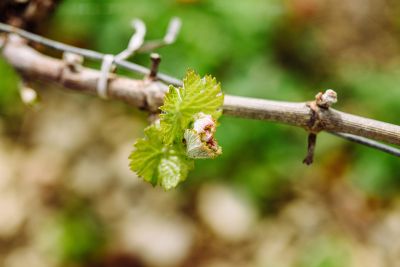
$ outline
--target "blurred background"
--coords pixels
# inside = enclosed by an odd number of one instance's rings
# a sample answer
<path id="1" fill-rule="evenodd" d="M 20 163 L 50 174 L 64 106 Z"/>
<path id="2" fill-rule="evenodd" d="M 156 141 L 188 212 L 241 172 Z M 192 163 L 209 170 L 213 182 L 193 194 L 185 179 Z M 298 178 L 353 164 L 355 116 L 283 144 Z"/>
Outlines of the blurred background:
<path id="1" fill-rule="evenodd" d="M 301 163 L 306 151 L 307 134 L 303 129 L 265 122 L 223 117 L 216 136 L 223 149 L 223 155 L 214 160 L 197 161 L 195 169 L 178 189 L 166 192 L 140 180 L 128 168 L 128 157 L 135 139 L 142 136 L 147 122 L 147 114 L 115 101 L 103 101 L 94 97 L 67 92 L 51 84 L 33 83 L 42 101 L 34 107 L 25 107 L 19 97 L 19 75 L 0 57 L 0 265 L 7 267 L 81 266 L 98 267 L 121 266 L 190 267 L 341 267 L 398 266 L 400 259 L 400 161 L 395 157 L 321 133 L 319 137 L 314 165 L 308 167 Z M 318 91 L 334 88 L 340 97 L 337 109 L 400 125 L 400 2 L 395 0 L 254 0 L 240 1 L 218 0 L 62 0 L 47 20 L 41 17 L 30 30 L 58 41 L 107 53 L 117 53 L 125 48 L 132 33 L 129 22 L 134 18 L 144 19 L 148 29 L 147 40 L 162 38 L 171 17 L 179 16 L 184 24 L 175 44 L 158 50 L 162 57 L 161 71 L 182 79 L 187 68 L 216 76 L 227 94 L 291 101 L 310 101 Z M 149 54 L 141 54 L 132 58 L 135 62 L 149 67 Z M 14 1 L 18 10 L 23 10 L 29 1 Z M 50 55 L 60 56 L 53 51 L 38 47 Z M 87 66 L 99 68 L 99 63 L 85 62 Z M 124 75 L 136 77 L 133 73 L 118 71 Z"/>

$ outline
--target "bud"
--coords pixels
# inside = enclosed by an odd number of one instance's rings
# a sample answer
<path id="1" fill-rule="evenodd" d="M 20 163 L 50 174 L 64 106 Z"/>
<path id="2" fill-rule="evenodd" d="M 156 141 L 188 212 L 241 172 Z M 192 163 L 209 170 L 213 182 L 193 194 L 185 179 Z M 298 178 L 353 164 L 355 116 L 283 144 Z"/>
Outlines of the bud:
<path id="1" fill-rule="evenodd" d="M 82 70 L 83 58 L 81 55 L 79 55 L 72 53 L 68 52 L 64 52 L 63 57 L 63 59 L 69 69 L 74 72 L 78 72 Z"/>
<path id="2" fill-rule="evenodd" d="M 193 129 L 187 129 L 184 134 L 184 138 L 186 142 L 187 150 L 187 156 L 190 158 L 214 158 L 222 153 L 221 148 L 217 143 L 214 136 L 216 129 L 216 123 L 212 116 L 203 113 L 199 113 L 195 116 L 195 120 L 193 124 Z"/>
<path id="3" fill-rule="evenodd" d="M 334 90 L 330 89 L 328 89 L 324 92 L 326 93 L 321 93 L 321 92 L 316 95 L 316 102 L 318 106 L 328 108 L 337 102 L 337 94 Z"/>

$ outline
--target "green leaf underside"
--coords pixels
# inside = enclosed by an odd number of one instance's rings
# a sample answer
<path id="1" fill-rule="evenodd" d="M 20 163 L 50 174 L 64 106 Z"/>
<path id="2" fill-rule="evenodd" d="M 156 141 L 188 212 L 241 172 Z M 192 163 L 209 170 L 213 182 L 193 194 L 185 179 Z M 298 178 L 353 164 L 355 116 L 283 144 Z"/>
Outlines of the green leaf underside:
<path id="1" fill-rule="evenodd" d="M 193 161 L 187 158 L 178 146 L 166 146 L 162 143 L 160 131 L 154 124 L 145 129 L 145 138 L 138 139 L 134 146 L 136 148 L 129 157 L 131 170 L 135 171 L 140 176 L 146 181 L 150 182 L 154 186 L 159 184 L 167 190 L 177 186 L 177 184 L 185 179 L 190 169 L 193 169 Z"/>
<path id="2" fill-rule="evenodd" d="M 161 130 L 164 136 L 164 142 L 168 144 L 172 143 L 175 140 L 180 141 L 183 136 L 184 130 L 188 128 L 190 123 L 193 121 L 193 116 L 200 112 L 211 115 L 216 120 L 221 114 L 219 108 L 222 106 L 224 97 L 221 91 L 220 85 L 216 80 L 210 76 L 206 76 L 202 78 L 193 71 L 188 71 L 188 72 L 183 82 L 183 88 L 177 88 L 170 86 L 169 91 L 164 100 L 164 105 L 159 108 L 164 112 L 160 115 L 161 121 Z"/>
<path id="3" fill-rule="evenodd" d="M 173 153 L 168 156 L 161 159 L 158 169 L 159 176 L 163 178 L 161 182 L 162 187 L 168 190 L 177 186 L 179 182 L 185 180 L 187 176 L 189 171 L 193 168 L 193 160 L 188 160 L 184 154 L 173 155 L 175 154 Z"/>

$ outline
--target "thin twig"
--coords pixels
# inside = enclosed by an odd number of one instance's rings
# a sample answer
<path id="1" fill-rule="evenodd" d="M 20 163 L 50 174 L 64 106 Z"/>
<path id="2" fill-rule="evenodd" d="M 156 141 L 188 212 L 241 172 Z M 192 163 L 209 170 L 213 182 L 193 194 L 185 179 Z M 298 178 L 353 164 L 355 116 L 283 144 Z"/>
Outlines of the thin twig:
<path id="1" fill-rule="evenodd" d="M 9 41 L 5 46 L 3 52 L 4 57 L 19 71 L 25 76 L 55 82 L 61 84 L 65 87 L 93 94 L 96 90 L 96 85 L 99 75 L 98 71 L 85 68 L 79 73 L 65 71 L 65 64 L 60 60 L 43 55 L 24 44 Z M 244 118 L 257 119 L 289 124 L 307 129 L 310 117 L 310 110 L 305 103 L 295 103 L 258 99 L 226 95 L 223 108 L 225 114 Z M 370 138 L 393 144 L 400 145 L 400 126 L 361 117 L 331 109 L 319 112 L 321 123 L 326 131 L 339 132 Z M 122 100 L 140 108 L 151 110 L 156 110 L 163 100 L 163 96 L 166 91 L 166 86 L 156 82 L 130 79 L 116 76 L 109 84 L 109 97 Z M 0 31 L 17 34 L 25 38 L 59 50 L 75 53 L 91 59 L 103 60 L 104 54 L 59 43 L 5 24 L 0 23 Z M 146 75 L 150 73 L 149 69 L 126 61 L 122 60 L 114 62 L 119 66 Z M 159 73 L 157 78 L 165 83 L 181 86 L 182 82 L 175 78 Z M 397 149 L 383 145 L 373 147 L 386 152 Z M 363 144 L 368 143 L 364 138 L 355 137 L 351 140 Z M 398 155 L 397 152 L 390 154 Z"/>
<path id="2" fill-rule="evenodd" d="M 161 59 L 160 55 L 156 53 L 153 53 L 150 55 L 151 63 L 152 61 L 151 68 L 149 76 L 149 79 L 154 80 L 156 80 L 158 71 L 159 65 L 161 61 Z"/>
<path id="3" fill-rule="evenodd" d="M 311 165 L 313 163 L 314 155 L 315 148 L 316 144 L 317 135 L 314 133 L 309 133 L 308 138 L 308 145 L 307 154 L 304 160 L 303 159 L 303 163 L 307 165 Z"/>

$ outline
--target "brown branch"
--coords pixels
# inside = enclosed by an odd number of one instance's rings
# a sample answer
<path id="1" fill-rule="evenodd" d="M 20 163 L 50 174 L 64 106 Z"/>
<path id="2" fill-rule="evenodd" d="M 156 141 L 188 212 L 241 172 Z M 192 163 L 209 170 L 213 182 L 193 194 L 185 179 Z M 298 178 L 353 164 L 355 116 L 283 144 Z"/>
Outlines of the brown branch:
<path id="1" fill-rule="evenodd" d="M 224 114 L 245 118 L 264 120 L 283 123 L 301 127 L 307 129 L 311 114 L 310 108 L 304 103 L 296 103 L 276 101 L 258 99 L 232 96 L 227 95 L 225 98 L 224 109 Z M 339 132 L 351 134 L 398 145 L 400 145 L 400 126 L 374 120 L 338 111 L 331 108 L 328 110 L 320 109 L 319 114 L 320 122 L 323 126 L 323 130 L 334 132 Z"/>
<path id="2" fill-rule="evenodd" d="M 3 48 L 3 55 L 6 60 L 25 77 L 40 79 L 60 84 L 69 89 L 91 94 L 96 94 L 97 81 L 100 75 L 98 71 L 86 68 L 82 68 L 79 72 L 72 72 L 62 60 L 52 58 L 44 55 L 27 46 L 23 41 L 10 38 Z M 306 103 L 296 103 L 266 100 L 226 95 L 223 109 L 225 115 L 283 123 L 304 128 L 310 130 L 308 126 L 311 114 L 311 110 Z M 373 139 L 393 144 L 400 145 L 400 126 L 395 125 L 353 115 L 335 110 L 331 109 L 320 109 L 318 113 L 320 124 L 320 130 L 346 133 Z M 109 80 L 108 94 L 109 98 L 121 100 L 139 108 L 154 111 L 161 105 L 167 88 L 165 84 L 148 80 L 135 80 L 115 75 Z"/>
<path id="3" fill-rule="evenodd" d="M 78 71 L 74 71 L 68 67 L 67 62 L 43 55 L 25 44 L 22 39 L 17 39 L 10 35 L 11 38 L 7 41 L 3 49 L 3 56 L 23 77 L 51 82 L 61 85 L 65 88 L 94 95 L 96 94 L 97 84 L 101 72 L 87 68 L 82 68 Z M 108 86 L 108 92 L 109 98 L 121 100 L 133 106 L 151 111 L 156 111 L 163 101 L 163 97 L 168 87 L 162 83 L 149 80 L 139 80 L 129 79 L 121 76 L 113 75 L 110 80 Z"/>

